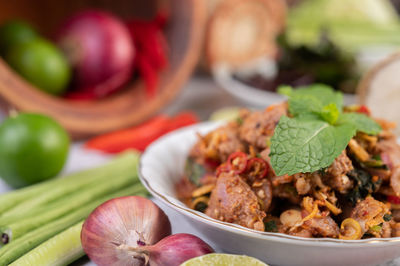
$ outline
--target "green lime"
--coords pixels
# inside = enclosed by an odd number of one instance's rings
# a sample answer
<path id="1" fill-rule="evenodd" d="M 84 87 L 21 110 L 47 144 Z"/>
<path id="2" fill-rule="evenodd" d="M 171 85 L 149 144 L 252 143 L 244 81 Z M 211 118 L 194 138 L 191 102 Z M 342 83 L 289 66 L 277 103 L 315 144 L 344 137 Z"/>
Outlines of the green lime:
<path id="1" fill-rule="evenodd" d="M 19 20 L 10 20 L 3 23 L 0 27 L 0 53 L 5 54 L 12 47 L 21 43 L 34 39 L 38 36 L 35 30 L 27 23 L 23 21 Z"/>
<path id="2" fill-rule="evenodd" d="M 69 147 L 69 137 L 63 128 L 55 121 L 51 118 L 40 114 L 23 113 L 13 117 L 7 118 L 0 126 L 0 176 L 10 185 L 16 188 L 32 184 L 46 180 L 55 176 L 62 170 L 67 158 Z"/>
<path id="3" fill-rule="evenodd" d="M 244 265 L 249 266 L 265 266 L 268 265 L 255 258 L 247 256 L 241 255 L 223 254 L 213 253 L 191 259 L 180 265 L 183 266 L 240 266 Z"/>
<path id="4" fill-rule="evenodd" d="M 71 74 L 70 68 L 66 59 L 60 50 L 53 44 L 41 38 L 38 38 L 21 43 L 11 48 L 5 57 L 7 62 L 22 76 L 31 83 L 44 91 L 54 95 L 59 95 L 64 92 L 70 80 Z"/>

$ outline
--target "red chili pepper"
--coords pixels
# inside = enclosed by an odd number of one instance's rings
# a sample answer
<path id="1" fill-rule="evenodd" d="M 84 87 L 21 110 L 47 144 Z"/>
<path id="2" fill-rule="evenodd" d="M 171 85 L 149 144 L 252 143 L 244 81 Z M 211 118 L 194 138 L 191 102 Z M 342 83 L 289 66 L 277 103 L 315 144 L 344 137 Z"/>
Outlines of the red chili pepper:
<path id="1" fill-rule="evenodd" d="M 230 170 L 229 166 L 225 163 L 224 163 L 220 165 L 219 165 L 216 170 L 216 176 L 218 177 L 220 174 L 229 172 Z"/>
<path id="2" fill-rule="evenodd" d="M 234 171 L 235 174 L 239 174 L 243 173 L 246 169 L 247 163 L 247 155 L 244 153 L 239 151 L 231 154 L 230 155 L 227 160 L 227 162 L 228 166 L 231 171 Z"/>
<path id="3" fill-rule="evenodd" d="M 188 121 L 189 112 L 185 112 L 172 118 L 162 115 L 157 116 L 141 125 L 105 134 L 94 138 L 90 140 L 85 144 L 85 148 L 99 150 L 108 153 L 117 153 L 129 149 L 135 149 L 143 152 L 149 144 L 161 136 L 180 127 L 198 122 L 197 117 L 193 114 L 191 114 L 192 120 Z"/>
<path id="4" fill-rule="evenodd" d="M 164 28 L 166 26 L 170 16 L 170 12 L 165 7 L 163 10 L 159 10 L 156 15 L 154 20 L 156 23 L 160 28 Z"/>
<path id="5" fill-rule="evenodd" d="M 64 97 L 69 100 L 90 101 L 91 100 L 97 99 L 97 97 L 95 93 L 91 91 L 70 91 L 72 92 L 67 92 Z"/>
<path id="6" fill-rule="evenodd" d="M 394 204 L 400 204 L 400 197 L 396 196 L 389 195 L 388 197 L 387 195 L 387 201 Z"/>
<path id="7" fill-rule="evenodd" d="M 171 131 L 182 127 L 191 125 L 199 122 L 199 119 L 196 114 L 190 111 L 182 111 L 184 112 L 180 112 L 179 114 L 172 118 L 171 122 L 168 125 L 168 130 Z"/>
<path id="8" fill-rule="evenodd" d="M 127 25 L 130 32 L 134 41 L 137 53 L 143 55 L 151 64 L 156 70 L 160 70 L 164 68 L 167 64 L 167 59 L 166 55 L 167 47 L 167 42 L 162 31 L 155 21 L 132 20 Z"/>
<path id="9" fill-rule="evenodd" d="M 154 68 L 151 65 L 146 59 L 144 56 L 138 54 L 136 58 L 137 58 L 137 62 L 138 70 L 140 75 L 143 79 L 146 86 L 146 91 L 148 96 L 153 98 L 156 94 L 159 80 L 158 79 L 158 75 Z"/>
<path id="10" fill-rule="evenodd" d="M 220 164 L 220 162 L 212 159 L 207 158 L 206 160 L 205 158 L 205 162 L 204 162 L 207 167 L 211 169 L 216 169 Z"/>
<path id="11" fill-rule="evenodd" d="M 254 179 L 260 179 L 264 178 L 267 174 L 269 169 L 269 167 L 266 161 L 260 158 L 250 158 L 252 159 L 248 160 L 247 165 L 246 172 L 249 176 L 250 177 Z"/>
<path id="12" fill-rule="evenodd" d="M 170 120 L 166 115 L 160 115 L 155 117 L 141 125 L 122 130 L 117 131 L 99 136 L 94 138 L 85 143 L 85 148 L 99 150 L 109 153 L 117 153 L 129 148 L 135 149 L 143 151 L 146 146 L 157 138 L 165 132 L 165 128 L 168 124 Z"/>
<path id="13" fill-rule="evenodd" d="M 357 110 L 357 112 L 365 114 L 369 116 L 370 115 L 370 111 L 368 107 L 364 105 L 361 105 Z"/>

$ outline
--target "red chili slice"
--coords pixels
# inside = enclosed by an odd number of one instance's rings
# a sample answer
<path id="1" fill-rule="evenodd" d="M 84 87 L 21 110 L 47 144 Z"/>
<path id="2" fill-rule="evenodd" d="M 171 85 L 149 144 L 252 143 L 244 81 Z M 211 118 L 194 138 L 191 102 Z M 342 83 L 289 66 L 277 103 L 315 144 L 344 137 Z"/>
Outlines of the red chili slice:
<path id="1" fill-rule="evenodd" d="M 387 197 L 387 201 L 394 204 L 400 204 L 400 197 L 390 195 L 388 196 Z"/>
<path id="2" fill-rule="evenodd" d="M 229 155 L 227 162 L 229 169 L 235 173 L 235 174 L 239 174 L 243 173 L 246 169 L 247 163 L 247 156 L 245 153 L 241 152 L 235 152 Z"/>
<path id="3" fill-rule="evenodd" d="M 269 169 L 269 167 L 266 161 L 260 158 L 251 158 L 247 163 L 246 173 L 252 178 L 250 179 L 260 179 L 264 178 L 267 174 Z"/>
<path id="4" fill-rule="evenodd" d="M 212 169 L 216 169 L 218 166 L 219 168 L 220 162 L 212 159 L 206 158 L 204 164 L 205 162 L 205 165 Z"/>
<path id="5" fill-rule="evenodd" d="M 222 163 L 224 164 L 219 165 L 216 170 L 216 174 L 217 178 L 221 173 L 226 173 L 230 171 L 229 168 L 229 167 L 226 163 Z"/>
<path id="6" fill-rule="evenodd" d="M 357 112 L 365 114 L 369 116 L 370 115 L 370 111 L 368 107 L 364 105 L 362 105 L 358 108 Z"/>

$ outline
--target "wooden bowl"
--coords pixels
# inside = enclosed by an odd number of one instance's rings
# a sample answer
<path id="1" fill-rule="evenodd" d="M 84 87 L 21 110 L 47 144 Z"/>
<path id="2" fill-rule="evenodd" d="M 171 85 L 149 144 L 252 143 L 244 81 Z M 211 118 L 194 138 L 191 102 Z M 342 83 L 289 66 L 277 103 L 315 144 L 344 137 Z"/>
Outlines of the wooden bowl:
<path id="1" fill-rule="evenodd" d="M 171 0 L 167 2 L 171 15 L 166 31 L 169 48 L 169 55 L 170 65 L 161 75 L 157 96 L 150 100 L 146 96 L 143 82 L 139 80 L 128 85 L 123 90 L 106 98 L 91 102 L 85 102 L 71 101 L 49 95 L 32 86 L 9 67 L 4 61 L 0 59 L 0 105 L 4 109 L 14 108 L 21 111 L 38 112 L 52 116 L 62 124 L 74 138 L 80 138 L 105 132 L 139 123 L 158 111 L 175 97 L 184 83 L 189 77 L 197 62 L 201 47 L 206 14 L 204 0 Z M 87 8 L 99 8 L 108 10 L 123 18 L 129 18 L 141 16 L 150 16 L 155 12 L 156 1 L 112 0 L 72 0 L 64 1 L 42 0 L 13 0 L 0 3 L 0 23 L 11 18 L 22 18 L 33 24 L 42 34 L 50 36 L 65 18 L 79 10 Z"/>

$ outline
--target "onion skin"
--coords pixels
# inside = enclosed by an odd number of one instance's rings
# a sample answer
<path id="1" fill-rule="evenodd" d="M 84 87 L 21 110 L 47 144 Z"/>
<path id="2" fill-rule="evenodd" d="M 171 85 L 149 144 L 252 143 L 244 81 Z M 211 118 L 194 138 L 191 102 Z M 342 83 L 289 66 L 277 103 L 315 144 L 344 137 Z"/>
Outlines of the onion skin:
<path id="1" fill-rule="evenodd" d="M 127 196 L 109 200 L 98 207 L 93 211 L 85 222 L 82 229 L 81 236 L 82 246 L 85 252 L 93 262 L 100 266 L 117 265 L 144 265 L 145 260 L 143 256 L 134 257 L 131 252 L 119 248 L 122 244 L 134 248 L 144 245 L 152 245 L 171 234 L 171 226 L 168 218 L 162 210 L 150 200 L 137 196 Z"/>
<path id="2" fill-rule="evenodd" d="M 173 266 L 178 266 L 189 259 L 210 253 L 213 253 L 214 251 L 209 245 L 199 238 L 193 235 L 181 233 L 169 236 L 163 239 L 154 245 L 150 246 L 144 246 L 137 249 L 144 251 L 148 255 L 149 265 L 154 266 L 160 266 L 164 265 Z"/>
<path id="3" fill-rule="evenodd" d="M 109 13 L 97 10 L 86 10 L 71 17 L 63 23 L 58 32 L 56 39 L 58 44 L 62 48 L 74 69 L 74 85 L 78 91 L 89 91 L 94 92 L 99 97 L 109 94 L 119 89 L 130 79 L 132 74 L 135 54 L 135 50 L 133 41 L 125 24 L 116 17 Z"/>

